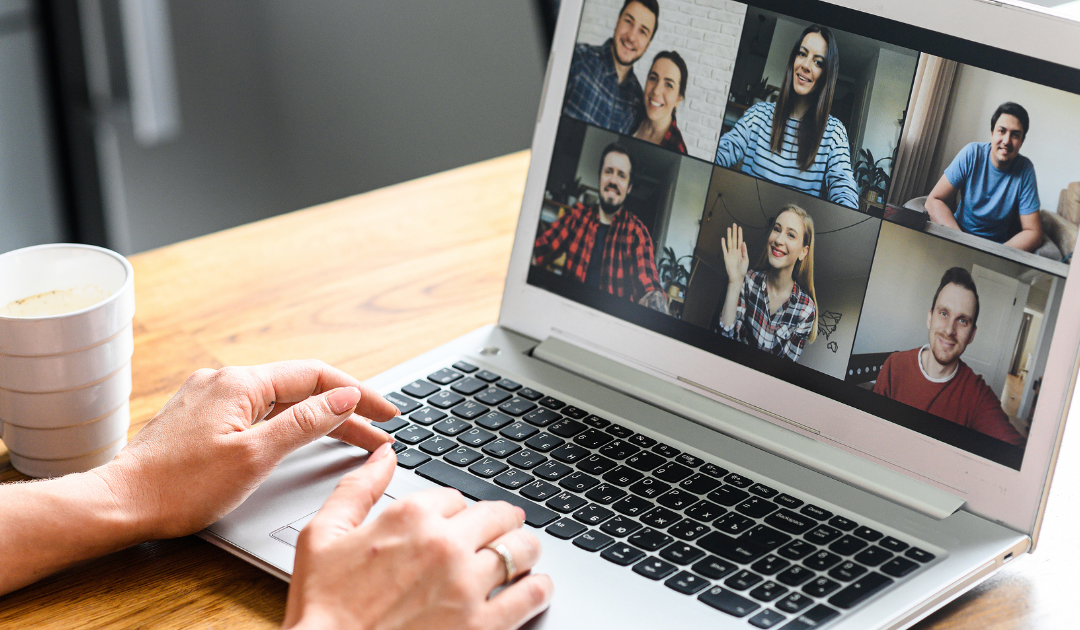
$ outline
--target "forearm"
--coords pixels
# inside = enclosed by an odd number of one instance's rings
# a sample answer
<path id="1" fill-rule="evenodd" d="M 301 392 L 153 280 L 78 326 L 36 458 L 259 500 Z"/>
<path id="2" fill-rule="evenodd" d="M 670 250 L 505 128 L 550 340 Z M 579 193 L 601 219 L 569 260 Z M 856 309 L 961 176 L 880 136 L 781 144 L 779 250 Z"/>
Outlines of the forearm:
<path id="1" fill-rule="evenodd" d="M 925 203 L 925 208 L 932 222 L 955 229 L 961 230 L 953 215 L 952 211 L 944 201 L 933 197 L 928 197 Z"/>
<path id="2" fill-rule="evenodd" d="M 742 282 L 730 281 L 727 290 L 721 314 L 720 322 L 723 329 L 732 329 L 736 322 L 738 303 Z"/>
<path id="3" fill-rule="evenodd" d="M 1008 246 L 1030 252 L 1038 249 L 1042 242 L 1042 233 L 1035 230 L 1027 229 L 1023 229 L 1003 244 Z"/>
<path id="4" fill-rule="evenodd" d="M 7 593 L 32 583 L 48 575 L 80 561 L 104 555 L 144 541 L 133 511 L 118 502 L 108 482 L 108 473 L 99 470 L 42 481 L 0 485 L 0 505 L 7 506 L 0 513 L 0 588 L 0 594 Z"/>

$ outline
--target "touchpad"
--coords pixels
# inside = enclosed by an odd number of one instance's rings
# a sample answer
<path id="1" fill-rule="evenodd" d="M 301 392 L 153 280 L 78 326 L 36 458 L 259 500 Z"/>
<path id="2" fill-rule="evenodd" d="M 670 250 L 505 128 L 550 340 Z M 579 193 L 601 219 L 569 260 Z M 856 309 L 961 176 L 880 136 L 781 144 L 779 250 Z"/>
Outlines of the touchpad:
<path id="1" fill-rule="evenodd" d="M 315 511 L 280 528 L 270 534 L 275 539 L 290 546 L 295 547 L 300 532 L 319 512 Z M 364 522 L 376 517 L 389 505 L 393 503 L 396 499 L 388 494 L 384 493 L 375 504 L 369 512 Z"/>

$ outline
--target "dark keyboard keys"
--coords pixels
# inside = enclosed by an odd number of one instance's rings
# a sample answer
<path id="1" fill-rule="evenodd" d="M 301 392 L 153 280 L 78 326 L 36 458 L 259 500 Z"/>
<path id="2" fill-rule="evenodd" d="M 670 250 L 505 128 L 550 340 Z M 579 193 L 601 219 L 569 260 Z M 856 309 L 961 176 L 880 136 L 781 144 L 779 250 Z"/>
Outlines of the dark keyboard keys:
<path id="1" fill-rule="evenodd" d="M 651 452 L 641 452 L 626 459 L 625 464 L 630 467 L 643 472 L 648 472 L 664 464 L 666 460 L 662 457 Z"/>
<path id="2" fill-rule="evenodd" d="M 628 438 L 627 441 L 632 444 L 639 447 L 648 449 L 657 444 L 657 440 L 641 434 L 635 434 Z"/>
<path id="3" fill-rule="evenodd" d="M 772 610 L 766 609 L 759 612 L 749 619 L 749 623 L 757 628 L 768 629 L 776 627 L 781 623 L 785 621 L 786 617 Z"/>
<path id="4" fill-rule="evenodd" d="M 693 571 L 711 579 L 720 579 L 736 570 L 737 566 L 716 556 L 709 556 L 690 567 Z"/>
<path id="5" fill-rule="evenodd" d="M 544 501 L 554 496 L 560 492 L 557 486 L 546 482 L 542 480 L 537 480 L 522 487 L 520 492 L 524 496 L 534 501 L 539 502 Z M 508 474 L 514 471 L 508 471 L 503 474 Z"/>
<path id="6" fill-rule="evenodd" d="M 741 537 L 740 540 L 745 543 L 752 544 L 769 549 L 774 549 L 782 545 L 790 540 L 790 536 L 767 526 L 758 524 Z"/>
<path id="7" fill-rule="evenodd" d="M 539 432 L 536 428 L 522 422 L 515 422 L 501 429 L 500 435 L 516 441 L 521 441 L 525 440 Z"/>
<path id="8" fill-rule="evenodd" d="M 862 540 L 849 535 L 845 535 L 830 545 L 829 549 L 834 552 L 843 555 L 850 555 L 858 552 L 869 545 Z"/>
<path id="9" fill-rule="evenodd" d="M 384 422 L 374 422 L 372 426 L 376 427 L 387 433 L 392 433 L 408 425 L 406 421 L 399 416 L 396 416 Z"/>
<path id="10" fill-rule="evenodd" d="M 511 416 L 520 416 L 536 408 L 537 405 L 519 396 L 511 399 L 498 406 L 499 410 Z"/>
<path id="11" fill-rule="evenodd" d="M 855 555 L 853 560 L 871 567 L 876 566 L 893 557 L 892 553 L 877 546 L 872 546 Z"/>
<path id="12" fill-rule="evenodd" d="M 595 526 L 600 524 L 614 516 L 614 513 L 610 510 L 595 504 L 588 504 L 574 513 L 572 518 L 587 525 Z"/>
<path id="13" fill-rule="evenodd" d="M 625 439 L 633 435 L 634 433 L 631 429 L 618 425 L 613 424 L 605 428 L 606 432 L 619 438 Z"/>
<path id="14" fill-rule="evenodd" d="M 421 452 L 414 449 L 407 449 L 397 454 L 397 466 L 406 469 L 412 469 L 423 464 L 431 459 L 430 455 Z"/>
<path id="15" fill-rule="evenodd" d="M 509 392 L 514 392 L 522 388 L 522 385 L 516 382 L 509 379 L 504 378 L 497 381 L 495 385 Z"/>
<path id="16" fill-rule="evenodd" d="M 906 551 L 904 555 L 909 558 L 916 560 L 921 563 L 925 563 L 935 559 L 934 555 L 919 548 L 913 547 Z"/>
<path id="17" fill-rule="evenodd" d="M 748 493 L 733 486 L 729 485 L 724 485 L 709 493 L 706 497 L 710 500 L 721 505 L 730 507 L 739 503 L 748 497 Z"/>
<path id="18" fill-rule="evenodd" d="M 445 410 L 455 406 L 464 401 L 464 397 L 459 394 L 447 390 L 443 390 L 427 398 L 427 403 L 432 406 Z"/>
<path id="19" fill-rule="evenodd" d="M 704 460 L 687 453 L 682 453 L 675 457 L 676 462 L 691 468 L 696 468 L 705 463 Z"/>
<path id="20" fill-rule="evenodd" d="M 878 544 L 884 548 L 895 553 L 899 553 L 902 552 L 910 546 L 906 543 L 890 536 L 885 536 Z"/>
<path id="21" fill-rule="evenodd" d="M 482 427 L 493 431 L 497 431 L 509 424 L 513 422 L 512 418 L 506 415 L 496 411 L 492 411 L 476 419 L 475 423 Z"/>
<path id="22" fill-rule="evenodd" d="M 483 370 L 473 375 L 477 378 L 482 380 L 486 382 L 492 383 L 500 380 L 500 375 L 494 373 L 488 370 Z"/>
<path id="23" fill-rule="evenodd" d="M 476 366 L 464 361 L 458 361 L 452 365 L 453 368 L 461 372 L 466 373 L 470 373 L 474 372 L 478 370 L 477 366 Z"/>
<path id="24" fill-rule="evenodd" d="M 647 527 L 630 535 L 627 540 L 631 544 L 647 551 L 655 551 L 663 547 L 672 542 L 672 538 L 662 532 L 649 527 Z"/>
<path id="25" fill-rule="evenodd" d="M 584 472 L 595 475 L 600 475 L 611 470 L 616 466 L 615 462 L 601 455 L 593 454 L 577 463 L 577 468 Z"/>
<path id="26" fill-rule="evenodd" d="M 916 569 L 919 565 L 913 561 L 900 557 L 896 557 L 881 566 L 880 570 L 887 575 L 898 578 L 904 577 Z"/>
<path id="27" fill-rule="evenodd" d="M 771 575 L 785 568 L 792 563 L 774 554 L 770 554 L 755 562 L 751 567 L 751 569 L 763 575 Z"/>
<path id="28" fill-rule="evenodd" d="M 751 597 L 759 601 L 767 602 L 771 601 L 788 592 L 789 589 L 771 580 L 763 583 L 752 590 L 749 594 Z"/>
<path id="29" fill-rule="evenodd" d="M 714 490 L 720 486 L 720 482 L 711 477 L 698 472 L 684 480 L 679 485 L 680 488 L 696 494 L 704 495 Z"/>
<path id="30" fill-rule="evenodd" d="M 562 416 L 549 409 L 542 408 L 538 408 L 524 415 L 523 418 L 526 422 L 538 427 L 544 427 L 562 418 Z"/>
<path id="31" fill-rule="evenodd" d="M 551 410 L 556 411 L 566 406 L 566 403 L 550 396 L 545 396 L 538 401 L 538 404 Z"/>
<path id="32" fill-rule="evenodd" d="M 782 509 L 768 516 L 765 520 L 766 523 L 781 530 L 791 534 L 798 535 L 803 534 L 815 525 L 817 522 L 809 518 L 786 509 Z"/>
<path id="33" fill-rule="evenodd" d="M 686 571 L 682 571 L 665 581 L 665 585 L 674 590 L 682 594 L 691 595 L 696 593 L 710 584 L 700 577 Z"/>
<path id="34" fill-rule="evenodd" d="M 640 451 L 640 448 L 623 440 L 614 440 L 601 448 L 599 452 L 605 456 L 615 460 L 621 460 L 633 455 Z"/>
<path id="35" fill-rule="evenodd" d="M 627 495 L 626 491 L 606 483 L 602 483 L 586 493 L 586 497 L 591 500 L 604 505 L 610 504 Z"/>
<path id="36" fill-rule="evenodd" d="M 559 539 L 568 540 L 577 536 L 584 532 L 588 528 L 584 525 L 569 518 L 562 518 L 549 526 L 545 531 Z"/>
<path id="37" fill-rule="evenodd" d="M 601 553 L 601 557 L 619 566 L 627 566 L 636 562 L 645 556 L 644 552 L 640 550 L 623 543 L 617 543 L 608 547 Z"/>
<path id="38" fill-rule="evenodd" d="M 420 443 L 433 435 L 434 433 L 416 425 L 412 425 L 397 432 L 395 436 L 396 440 L 407 444 L 414 445 Z"/>
<path id="39" fill-rule="evenodd" d="M 736 473 L 730 473 L 725 477 L 724 481 L 729 484 L 738 488 L 747 488 L 753 484 L 753 481 L 743 476 Z"/>
<path id="40" fill-rule="evenodd" d="M 457 380 L 462 378 L 462 374 L 450 368 L 444 368 L 427 376 L 428 379 L 440 385 L 447 385 Z"/>
<path id="41" fill-rule="evenodd" d="M 603 524 L 600 529 L 604 532 L 615 537 L 624 537 L 642 528 L 639 523 L 623 516 L 618 515 Z"/>
<path id="42" fill-rule="evenodd" d="M 764 578 L 748 570 L 741 570 L 732 575 L 724 581 L 725 585 L 735 590 L 746 590 L 759 582 Z"/>
<path id="43" fill-rule="evenodd" d="M 851 561 L 845 561 L 832 569 L 828 574 L 831 578 L 844 582 L 849 582 L 866 573 L 867 569 Z"/>
<path id="44" fill-rule="evenodd" d="M 682 510 L 698 502 L 698 497 L 695 495 L 677 488 L 675 488 L 662 495 L 657 501 L 662 506 L 675 510 Z"/>
<path id="45" fill-rule="evenodd" d="M 804 559 L 804 565 L 813 570 L 818 571 L 825 571 L 841 560 L 841 557 L 826 550 L 821 550 Z"/>
<path id="46" fill-rule="evenodd" d="M 596 449 L 613 440 L 613 437 L 597 429 L 589 429 L 584 432 L 579 434 L 573 438 L 576 443 L 588 449 Z"/>
<path id="47" fill-rule="evenodd" d="M 490 432 L 483 429 L 475 428 L 465 432 L 458 436 L 459 441 L 467 445 L 474 447 L 480 447 L 494 439 L 495 435 Z"/>
<path id="48" fill-rule="evenodd" d="M 777 576 L 775 580 L 788 586 L 798 586 L 815 575 L 814 572 L 800 565 L 794 565 L 782 571 Z"/>
<path id="49" fill-rule="evenodd" d="M 551 498 L 544 504 L 549 508 L 561 513 L 570 513 L 582 507 L 586 502 L 584 499 L 568 492 L 561 492 Z"/>
<path id="50" fill-rule="evenodd" d="M 805 585 L 802 589 L 803 592 L 813 597 L 821 598 L 827 595 L 840 587 L 839 583 L 826 577 L 818 577 Z"/>
<path id="51" fill-rule="evenodd" d="M 590 452 L 586 449 L 571 443 L 567 443 L 557 448 L 551 452 L 551 456 L 555 459 L 567 463 L 575 463 L 584 458 L 589 456 Z"/>
<path id="52" fill-rule="evenodd" d="M 471 420 L 489 412 L 489 408 L 473 401 L 466 401 L 451 409 L 451 413 L 459 417 L 467 420 Z"/>
<path id="53" fill-rule="evenodd" d="M 876 573 L 869 573 L 846 587 L 831 597 L 828 601 L 831 605 L 846 609 L 854 607 L 893 583 L 893 580 Z"/>
<path id="54" fill-rule="evenodd" d="M 417 380 L 402 388 L 401 391 L 415 398 L 422 399 L 441 389 L 430 382 L 422 380 Z"/>
<path id="55" fill-rule="evenodd" d="M 608 420 L 593 414 L 591 414 L 582 420 L 586 423 L 586 424 L 597 429 L 604 429 L 612 423 Z"/>
<path id="56" fill-rule="evenodd" d="M 488 478 L 493 477 L 505 471 L 509 468 L 507 464 L 501 461 L 489 457 L 485 457 L 471 465 L 467 470 L 483 478 Z"/>
<path id="57" fill-rule="evenodd" d="M 669 485 L 649 477 L 645 477 L 640 481 L 630 486 L 629 490 L 633 493 L 648 499 L 654 499 L 670 489 Z"/>
<path id="58" fill-rule="evenodd" d="M 772 488 L 759 483 L 758 483 L 748 488 L 750 492 L 764 498 L 771 498 L 778 495 L 778 491 Z"/>
<path id="59" fill-rule="evenodd" d="M 525 443 L 526 446 L 539 452 L 548 452 L 564 443 L 563 439 L 545 432 L 542 432 L 528 439 Z"/>
<path id="60" fill-rule="evenodd" d="M 523 509 L 526 515 L 526 522 L 533 527 L 544 527 L 558 518 L 557 514 L 520 496 L 474 476 L 463 470 L 457 469 L 439 460 L 432 460 L 416 469 L 419 475 L 440 484 L 456 488 L 469 498 L 476 501 L 506 501 Z"/>
<path id="61" fill-rule="evenodd" d="M 875 542 L 883 537 L 883 533 L 865 526 L 861 526 L 856 528 L 853 532 L 854 535 L 870 542 Z"/>
<path id="62" fill-rule="evenodd" d="M 793 560 L 799 560 L 817 550 L 816 547 L 801 540 L 794 540 L 778 550 L 778 554 L 785 558 Z"/>
<path id="63" fill-rule="evenodd" d="M 796 509 L 805 503 L 797 498 L 791 496 L 785 493 L 781 493 L 772 500 L 782 507 L 792 509 Z"/>
<path id="64" fill-rule="evenodd" d="M 700 500 L 685 511 L 686 516 L 705 523 L 711 522 L 726 512 L 725 509 L 707 500 Z"/>
<path id="65" fill-rule="evenodd" d="M 430 425 L 446 417 L 448 415 L 441 411 L 429 407 L 425 407 L 411 414 L 409 418 L 415 422 L 424 425 Z"/>
<path id="66" fill-rule="evenodd" d="M 844 532 L 849 532 L 859 525 L 858 524 L 844 517 L 838 515 L 832 517 L 828 522 L 829 525 Z"/>
<path id="67" fill-rule="evenodd" d="M 494 482 L 505 488 L 513 490 L 520 488 L 530 483 L 534 480 L 533 476 L 518 470 L 510 469 L 495 477 Z"/>
<path id="68" fill-rule="evenodd" d="M 669 445 L 662 443 L 658 443 L 652 447 L 652 451 L 665 458 L 673 458 L 679 455 L 680 451 Z"/>
<path id="69" fill-rule="evenodd" d="M 791 613 L 797 613 L 811 604 L 813 600 L 805 595 L 797 592 L 786 595 L 775 604 L 776 608 L 784 612 Z"/>
<path id="70" fill-rule="evenodd" d="M 511 464 L 519 468 L 527 470 L 532 468 L 546 461 L 547 457 L 535 451 L 528 449 L 524 449 L 509 457 L 507 461 Z"/>
<path id="71" fill-rule="evenodd" d="M 486 388 L 487 384 L 483 381 L 472 377 L 468 377 L 450 386 L 452 390 L 463 395 L 470 396 Z"/>
<path id="72" fill-rule="evenodd" d="M 565 438 L 570 438 L 585 430 L 587 426 L 572 419 L 564 418 L 564 419 L 549 426 L 548 431 L 555 435 Z"/>
<path id="73" fill-rule="evenodd" d="M 777 506 L 770 501 L 756 496 L 751 496 L 736 506 L 735 510 L 743 514 L 752 518 L 759 519 L 776 510 Z"/>
<path id="74" fill-rule="evenodd" d="M 803 536 L 807 541 L 813 544 L 820 545 L 824 545 L 833 541 L 842 536 L 842 532 L 826 525 L 820 525 Z"/>
<path id="75" fill-rule="evenodd" d="M 729 471 L 721 467 L 711 463 L 707 463 L 699 468 L 699 471 L 714 478 L 721 479 L 728 475 Z"/>
<path id="76" fill-rule="evenodd" d="M 558 480 L 572 472 L 572 468 L 559 462 L 551 461 L 547 461 L 530 471 L 539 478 L 549 480 Z"/>
<path id="77" fill-rule="evenodd" d="M 526 387 L 518 391 L 517 395 L 528 400 L 533 401 L 538 400 L 544 396 L 544 394 L 530 388 Z"/>
<path id="78" fill-rule="evenodd" d="M 463 467 L 469 465 L 483 457 L 479 452 L 466 447 L 459 447 L 448 452 L 444 457 L 444 459 L 454 465 Z"/>
<path id="79" fill-rule="evenodd" d="M 420 408 L 421 404 L 412 399 L 397 392 L 390 392 L 384 396 L 385 399 L 395 405 L 402 415 L 406 415 L 419 408 Z"/>
<path id="80" fill-rule="evenodd" d="M 663 481 L 671 483 L 678 483 L 691 475 L 693 471 L 687 467 L 675 462 L 669 462 L 652 471 L 652 475 Z"/>
<path id="81" fill-rule="evenodd" d="M 646 525 L 660 529 L 664 529 L 681 519 L 678 514 L 666 508 L 657 506 L 650 510 L 640 517 L 641 522 Z"/>
<path id="82" fill-rule="evenodd" d="M 583 493 L 599 484 L 599 480 L 591 476 L 581 472 L 574 472 L 560 480 L 559 485 L 564 488 L 573 492 Z"/>
<path id="83" fill-rule="evenodd" d="M 705 591 L 698 599 L 712 607 L 735 617 L 744 617 L 760 608 L 760 605 L 727 589 L 719 587 L 714 587 Z"/>
<path id="84" fill-rule="evenodd" d="M 709 527 L 696 521 L 689 519 L 683 519 L 668 530 L 670 534 L 682 540 L 688 541 L 692 541 L 697 539 L 711 531 Z"/>
<path id="85" fill-rule="evenodd" d="M 737 539 L 718 532 L 713 532 L 697 540 L 697 545 L 709 552 L 727 560 L 743 564 L 748 564 L 757 560 L 769 551 L 765 548 L 741 542 Z"/>
<path id="86" fill-rule="evenodd" d="M 697 561 L 704 557 L 705 553 L 701 550 L 693 546 L 680 542 L 675 542 L 663 549 L 659 555 L 663 558 L 677 565 L 686 565 Z"/>
<path id="87" fill-rule="evenodd" d="M 485 445 L 482 449 L 483 453 L 494 457 L 503 458 L 510 456 L 521 449 L 520 445 L 508 440 L 500 438 Z"/>
<path id="88" fill-rule="evenodd" d="M 435 424 L 432 428 L 439 433 L 449 436 L 455 436 L 466 431 L 472 427 L 468 423 L 456 418 L 447 418 Z"/>
<path id="89" fill-rule="evenodd" d="M 757 524 L 752 520 L 744 516 L 734 513 L 728 513 L 716 520 L 714 525 L 720 532 L 730 535 L 739 535 L 749 530 Z"/>
<path id="90" fill-rule="evenodd" d="M 800 509 L 800 513 L 820 521 L 830 519 L 833 515 L 832 513 L 817 506 L 812 504 L 807 504 Z"/>
<path id="91" fill-rule="evenodd" d="M 392 445 L 392 449 L 393 449 L 395 453 L 400 453 L 408 447 L 404 443 L 395 441 Z"/>
<path id="92" fill-rule="evenodd" d="M 653 558 L 649 558 L 642 561 L 633 567 L 633 571 L 638 574 L 653 580 L 660 580 L 674 573 L 677 569 L 674 565 L 663 560 Z"/>
<path id="93" fill-rule="evenodd" d="M 574 539 L 573 544 L 582 549 L 592 552 L 599 551 L 603 549 L 614 542 L 614 539 L 604 534 L 593 531 L 588 531 Z"/>
<path id="94" fill-rule="evenodd" d="M 639 472 L 620 465 L 610 471 L 603 476 L 603 480 L 621 487 L 625 487 L 642 479 L 645 476 Z"/>
<path id="95" fill-rule="evenodd" d="M 484 404 L 492 406 L 496 406 L 511 398 L 510 394 L 494 387 L 490 387 L 475 396 L 476 400 Z"/>
<path id="96" fill-rule="evenodd" d="M 559 411 L 562 413 L 562 414 L 571 418 L 579 420 L 584 418 L 589 414 L 586 411 L 574 406 L 568 406 Z"/>
<path id="97" fill-rule="evenodd" d="M 444 437 L 436 435 L 420 444 L 419 448 L 428 454 L 438 456 L 458 446 L 454 441 Z"/>

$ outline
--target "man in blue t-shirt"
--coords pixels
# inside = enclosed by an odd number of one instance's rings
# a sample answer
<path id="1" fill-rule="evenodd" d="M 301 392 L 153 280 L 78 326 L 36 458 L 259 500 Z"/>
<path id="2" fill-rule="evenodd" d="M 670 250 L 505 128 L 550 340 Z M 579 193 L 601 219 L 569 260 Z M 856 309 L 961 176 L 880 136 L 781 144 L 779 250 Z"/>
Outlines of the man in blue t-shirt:
<path id="1" fill-rule="evenodd" d="M 1040 207 L 1034 167 L 1031 161 L 1018 153 L 1028 133 L 1029 117 L 1025 109 L 1016 103 L 1006 102 L 998 107 L 991 119 L 991 143 L 970 143 L 958 153 L 926 200 L 925 207 L 933 222 L 1027 251 L 1034 251 L 1042 244 L 1043 236 L 1038 212 Z"/>

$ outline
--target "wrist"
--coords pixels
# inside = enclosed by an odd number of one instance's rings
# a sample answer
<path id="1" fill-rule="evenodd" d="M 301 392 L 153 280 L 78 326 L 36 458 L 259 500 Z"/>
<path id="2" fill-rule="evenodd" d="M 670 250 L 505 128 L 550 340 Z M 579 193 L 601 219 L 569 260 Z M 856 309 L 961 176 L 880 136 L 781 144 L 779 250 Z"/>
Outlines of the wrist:
<path id="1" fill-rule="evenodd" d="M 163 537 L 146 511 L 146 507 L 140 499 L 135 477 L 126 471 L 124 452 L 108 463 L 81 475 L 87 476 L 85 482 L 100 498 L 100 502 L 105 508 L 99 516 L 116 536 L 128 546 Z"/>

